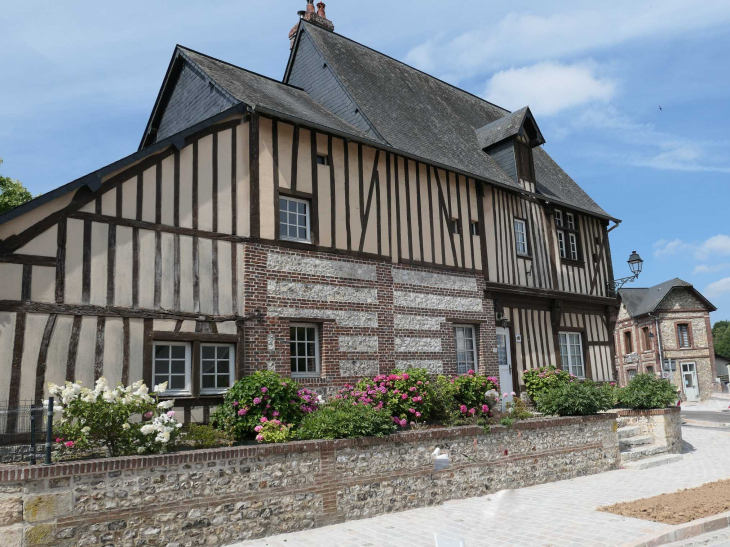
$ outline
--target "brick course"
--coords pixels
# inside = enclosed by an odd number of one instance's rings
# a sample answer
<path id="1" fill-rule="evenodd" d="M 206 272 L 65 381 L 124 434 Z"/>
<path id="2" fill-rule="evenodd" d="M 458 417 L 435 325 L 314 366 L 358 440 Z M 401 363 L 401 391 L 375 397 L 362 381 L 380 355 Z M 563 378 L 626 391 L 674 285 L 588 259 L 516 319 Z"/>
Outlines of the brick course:
<path id="1" fill-rule="evenodd" d="M 372 260 L 312 251 L 289 250 L 263 244 L 246 243 L 244 247 L 245 308 L 248 313 L 261 312 L 265 317 L 261 322 L 249 322 L 246 327 L 244 374 L 267 368 L 290 376 L 289 324 L 299 317 L 319 324 L 321 373 L 318 378 L 300 378 L 299 383 L 329 393 L 345 384 L 356 382 L 364 372 L 388 373 L 398 366 L 410 364 L 427 367 L 435 373 L 457 374 L 454 323 L 474 325 L 477 339 L 479 370 L 486 374 L 498 376 L 493 300 L 484 296 L 484 278 L 478 273 L 458 273 L 413 266 L 399 266 L 386 261 Z"/>

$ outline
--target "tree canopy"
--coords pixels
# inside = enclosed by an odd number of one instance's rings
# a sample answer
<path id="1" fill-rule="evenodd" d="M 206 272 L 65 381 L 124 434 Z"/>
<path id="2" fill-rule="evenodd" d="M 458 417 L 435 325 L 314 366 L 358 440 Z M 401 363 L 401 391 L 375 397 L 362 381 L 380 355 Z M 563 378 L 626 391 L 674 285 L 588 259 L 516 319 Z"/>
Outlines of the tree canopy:
<path id="1" fill-rule="evenodd" d="M 730 359 L 730 321 L 718 321 L 713 325 L 712 330 L 714 345 L 716 354 L 726 358 Z"/>
<path id="2" fill-rule="evenodd" d="M 34 198 L 32 194 L 24 187 L 20 181 L 0 175 L 0 214 L 4 213 Z M 0 166 L 2 163 L 2 159 L 0 159 Z"/>

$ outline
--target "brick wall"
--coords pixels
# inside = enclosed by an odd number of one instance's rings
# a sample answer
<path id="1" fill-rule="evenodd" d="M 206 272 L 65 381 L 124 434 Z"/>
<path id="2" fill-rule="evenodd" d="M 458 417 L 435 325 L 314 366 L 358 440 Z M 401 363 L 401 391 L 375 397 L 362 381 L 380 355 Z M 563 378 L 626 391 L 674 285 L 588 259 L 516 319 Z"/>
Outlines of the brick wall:
<path id="1" fill-rule="evenodd" d="M 24 545 L 75 546 L 198 545 L 224 545 L 247 539 L 309 528 L 480 495 L 616 469 L 620 463 L 614 414 L 596 416 L 546 419 L 520 422 L 512 428 L 493 427 L 489 434 L 474 426 L 416 431 L 378 438 L 292 443 L 190 452 L 150 457 L 132 457 L 33 467 L 0 466 L 0 546 L 13 547 Z M 431 454 L 437 446 L 451 457 L 450 467 L 436 472 Z"/>
<path id="2" fill-rule="evenodd" d="M 476 327 L 478 371 L 498 376 L 493 301 L 484 297 L 484 279 L 477 273 L 462 273 L 410 266 L 399 266 L 387 262 L 256 244 L 244 244 L 245 309 L 250 313 L 261 311 L 265 317 L 262 321 L 247 323 L 245 337 L 245 374 L 262 369 L 274 370 L 284 375 L 291 374 L 289 339 L 289 327 L 298 319 L 318 325 L 321 365 L 320 377 L 300 379 L 301 384 L 327 391 L 376 374 L 410 366 L 427 368 L 435 374 L 457 374 L 454 324 L 467 324 Z"/>

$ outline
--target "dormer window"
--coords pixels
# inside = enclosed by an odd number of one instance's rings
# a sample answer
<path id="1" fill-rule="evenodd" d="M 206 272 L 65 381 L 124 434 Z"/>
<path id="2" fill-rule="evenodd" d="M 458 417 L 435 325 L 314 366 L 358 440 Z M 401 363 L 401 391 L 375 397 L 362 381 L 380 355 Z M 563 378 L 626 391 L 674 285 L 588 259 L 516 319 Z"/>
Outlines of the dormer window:
<path id="1" fill-rule="evenodd" d="M 530 182 L 534 182 L 535 181 L 532 149 L 527 145 L 519 140 L 515 139 L 515 155 L 518 171 L 518 176 L 519 180 Z"/>

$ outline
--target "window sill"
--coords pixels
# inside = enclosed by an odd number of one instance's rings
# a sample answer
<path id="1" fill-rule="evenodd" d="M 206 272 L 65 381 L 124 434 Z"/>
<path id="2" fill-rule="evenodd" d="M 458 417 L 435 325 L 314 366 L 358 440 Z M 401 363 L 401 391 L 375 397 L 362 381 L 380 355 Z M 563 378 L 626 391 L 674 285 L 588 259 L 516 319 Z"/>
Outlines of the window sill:
<path id="1" fill-rule="evenodd" d="M 311 240 L 303 239 L 288 238 L 284 237 L 280 237 L 279 239 L 280 241 L 296 243 L 304 244 L 308 244 L 310 245 L 312 244 Z"/>
<path id="2" fill-rule="evenodd" d="M 532 260 L 533 257 L 531 255 L 527 254 L 524 254 L 518 253 L 516 254 L 518 258 L 528 260 Z"/>
<path id="3" fill-rule="evenodd" d="M 294 379 L 317 379 L 321 378 L 321 375 L 317 373 L 318 374 L 296 374 L 292 373 L 291 377 Z"/>
<path id="4" fill-rule="evenodd" d="M 570 265 L 580 267 L 582 268 L 586 266 L 584 261 L 570 259 L 561 257 L 561 260 L 560 258 L 562 264 Z"/>
<path id="5" fill-rule="evenodd" d="M 216 396 L 224 396 L 230 388 L 225 388 L 227 389 L 213 390 L 208 390 L 202 391 L 201 389 L 200 396 L 203 397 L 209 396 L 207 397 Z"/>

